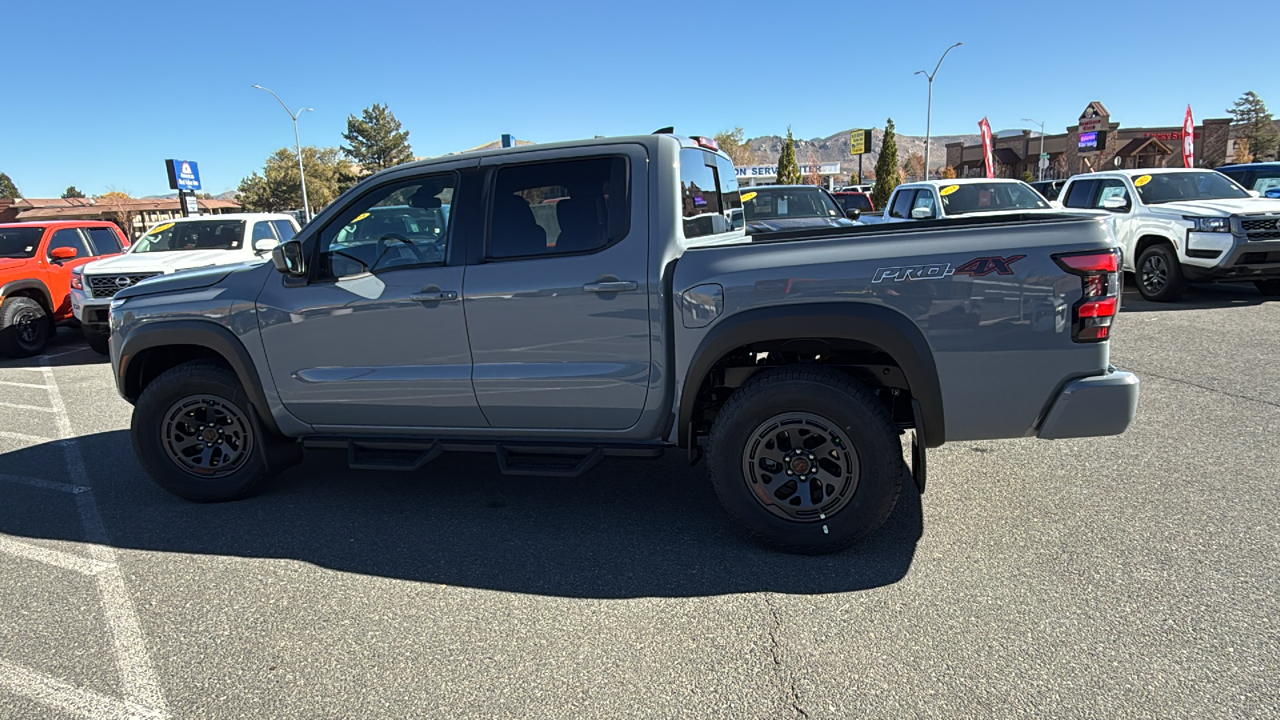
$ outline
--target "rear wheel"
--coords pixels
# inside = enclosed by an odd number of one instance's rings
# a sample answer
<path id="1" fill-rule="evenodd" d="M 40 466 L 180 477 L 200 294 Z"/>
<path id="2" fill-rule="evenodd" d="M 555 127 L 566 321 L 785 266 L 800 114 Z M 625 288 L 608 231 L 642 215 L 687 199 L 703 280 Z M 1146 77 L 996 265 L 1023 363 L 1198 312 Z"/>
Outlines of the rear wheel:
<path id="1" fill-rule="evenodd" d="M 708 457 L 711 480 L 721 502 L 728 513 L 766 544 L 785 551 L 812 554 L 832 552 L 848 547 L 878 529 L 894 507 L 901 487 L 903 463 L 893 424 L 884 406 L 861 384 L 835 371 L 785 368 L 758 375 L 734 393 L 721 410 L 712 429 Z"/>
<path id="2" fill-rule="evenodd" d="M 270 474 L 265 452 L 268 441 L 244 390 L 235 374 L 227 368 L 202 362 L 179 365 L 163 373 L 146 387 L 136 403 L 132 418 L 131 437 L 135 452 L 151 479 L 169 492 L 189 500 L 204 502 L 233 500 L 252 494 Z"/>
<path id="3" fill-rule="evenodd" d="M 1179 299 L 1185 291 L 1186 283 L 1179 261 L 1173 247 L 1167 244 L 1158 244 L 1149 247 L 1142 252 L 1138 259 L 1135 275 L 1140 293 L 1145 299 L 1156 302 L 1170 302 Z"/>
<path id="4" fill-rule="evenodd" d="M 34 299 L 21 296 L 11 296 L 0 303 L 0 355 L 16 358 L 30 357 L 42 352 L 52 334 L 53 327 L 50 319 L 44 308 Z"/>
<path id="5" fill-rule="evenodd" d="M 83 336 L 88 346 L 96 352 L 103 355 L 109 354 L 109 331 L 102 330 L 94 326 L 86 325 L 82 325 Z"/>
<path id="6" fill-rule="evenodd" d="M 1280 297 L 1280 280 L 1276 279 L 1270 279 L 1268 280 L 1259 280 L 1254 283 L 1260 293 L 1266 296 L 1275 297 Z"/>

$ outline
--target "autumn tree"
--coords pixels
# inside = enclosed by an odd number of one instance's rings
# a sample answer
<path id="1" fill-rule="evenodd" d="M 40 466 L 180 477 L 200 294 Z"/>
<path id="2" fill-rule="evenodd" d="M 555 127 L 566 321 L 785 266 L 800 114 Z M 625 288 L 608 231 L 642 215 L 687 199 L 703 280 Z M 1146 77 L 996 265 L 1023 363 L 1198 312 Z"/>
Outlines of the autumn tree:
<path id="1" fill-rule="evenodd" d="M 16 199 L 22 197 L 18 188 L 12 179 L 6 173 L 0 173 L 0 199 Z"/>
<path id="2" fill-rule="evenodd" d="M 1253 162 L 1254 156 L 1251 151 L 1249 139 L 1245 138 L 1235 140 L 1232 162 L 1238 164 L 1247 164 Z"/>
<path id="3" fill-rule="evenodd" d="M 744 130 L 740 127 L 736 127 L 731 130 L 725 130 L 716 134 L 714 138 L 721 151 L 725 153 L 737 167 L 745 167 L 755 164 L 755 157 L 744 137 Z"/>
<path id="4" fill-rule="evenodd" d="M 262 170 L 242 179 L 237 189 L 237 198 L 247 212 L 275 212 L 303 208 L 297 156 L 292 148 L 280 148 L 268 157 Z M 354 174 L 350 162 L 342 156 L 338 149 L 306 146 L 302 150 L 308 200 L 314 212 L 328 205 L 340 194 L 344 178 Z"/>
<path id="5" fill-rule="evenodd" d="M 911 152 L 903 166 L 903 169 L 907 177 L 912 180 L 923 179 L 924 169 L 924 158 L 922 154 L 918 152 Z"/>
<path id="6" fill-rule="evenodd" d="M 68 187 L 61 196 L 62 199 L 73 199 L 85 198 L 86 196 L 74 186 L 68 186 Z"/>
<path id="7" fill-rule="evenodd" d="M 796 159 L 794 137 L 790 126 L 788 126 L 787 137 L 778 161 L 776 181 L 778 185 L 791 185 L 800 184 L 801 180 L 800 168 Z"/>
<path id="8" fill-rule="evenodd" d="M 1277 129 L 1264 101 L 1252 91 L 1246 91 L 1227 112 L 1234 118 L 1232 124 L 1237 137 L 1248 141 L 1250 151 L 1254 157 L 1262 159 L 1274 157 L 1280 147 L 1280 133 Z"/>
<path id="9" fill-rule="evenodd" d="M 130 194 L 126 191 L 112 188 L 107 192 L 95 198 L 95 206 L 103 211 L 105 215 L 118 225 L 127 238 L 134 238 L 137 234 L 133 225 L 140 214 L 134 208 Z"/>
<path id="10" fill-rule="evenodd" d="M 820 166 L 818 161 L 814 155 L 810 153 L 807 164 L 808 166 L 808 171 L 804 176 L 804 183 L 808 185 L 820 186 L 823 184 L 820 172 Z"/>
<path id="11" fill-rule="evenodd" d="M 876 180 L 871 199 L 874 206 L 878 208 L 885 207 L 893 191 L 899 183 L 900 177 L 898 166 L 898 154 L 895 133 L 895 127 L 893 121 L 889 117 L 882 139 L 879 156 L 876 163 L 875 174 Z"/>
<path id="12" fill-rule="evenodd" d="M 954 179 L 958 176 L 955 170 L 952 166 L 945 166 L 942 170 L 940 174 L 940 179 Z"/>
<path id="13" fill-rule="evenodd" d="M 362 176 L 370 174 L 412 161 L 414 156 L 409 143 L 409 132 L 402 129 L 401 124 L 385 104 L 376 104 L 364 109 L 360 118 L 350 114 L 347 121 L 347 131 L 341 135 L 348 144 L 341 147 L 341 152 L 356 165 L 358 173 Z"/>

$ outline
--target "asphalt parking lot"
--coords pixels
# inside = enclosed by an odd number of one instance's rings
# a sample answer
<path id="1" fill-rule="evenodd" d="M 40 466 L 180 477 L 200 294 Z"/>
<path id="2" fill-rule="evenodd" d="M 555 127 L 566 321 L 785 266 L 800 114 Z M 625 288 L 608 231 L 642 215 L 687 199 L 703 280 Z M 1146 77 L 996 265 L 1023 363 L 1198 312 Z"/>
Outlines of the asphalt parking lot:
<path id="1" fill-rule="evenodd" d="M 1055 442 L 1028 440 L 948 445 L 930 455 L 930 485 L 923 498 L 908 489 L 882 532 L 847 553 L 817 558 L 775 554 L 753 545 L 722 515 L 700 468 L 688 468 L 677 452 L 658 462 L 610 462 L 578 480 L 504 477 L 485 456 L 444 457 L 419 475 L 346 472 L 342 456 L 316 453 L 250 501 L 201 506 L 179 500 L 154 487 L 137 467 L 127 435 L 130 407 L 114 394 L 108 365 L 66 329 L 42 359 L 0 361 L 0 717 L 765 717 L 1280 717 L 1280 301 L 1267 302 L 1251 288 L 1197 287 L 1178 305 L 1152 305 L 1127 292 L 1113 340 L 1113 363 L 1140 374 L 1143 385 L 1137 422 L 1121 437 Z"/>

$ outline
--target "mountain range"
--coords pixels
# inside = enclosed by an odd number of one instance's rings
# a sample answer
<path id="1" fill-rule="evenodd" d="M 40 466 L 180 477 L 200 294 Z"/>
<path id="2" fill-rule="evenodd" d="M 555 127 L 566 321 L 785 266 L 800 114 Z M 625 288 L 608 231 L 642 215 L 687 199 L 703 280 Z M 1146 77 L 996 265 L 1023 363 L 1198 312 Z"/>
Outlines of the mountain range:
<path id="1" fill-rule="evenodd" d="M 813 162 L 840 162 L 842 172 L 857 172 L 858 158 L 849 154 L 849 137 L 851 130 L 846 130 L 824 137 L 807 140 L 795 138 L 796 160 L 801 164 Z M 785 143 L 785 137 L 771 135 L 748 139 L 746 143 L 760 164 L 775 164 Z M 976 133 L 971 135 L 934 136 L 930 138 L 930 170 L 939 170 L 944 166 L 946 158 L 946 145 L 957 141 L 972 144 L 980 141 L 980 136 Z M 895 134 L 898 151 L 899 167 L 913 153 L 924 154 L 925 137 Z M 867 174 L 874 170 L 883 140 L 883 129 L 872 129 L 872 141 L 870 151 L 862 157 L 863 173 Z"/>

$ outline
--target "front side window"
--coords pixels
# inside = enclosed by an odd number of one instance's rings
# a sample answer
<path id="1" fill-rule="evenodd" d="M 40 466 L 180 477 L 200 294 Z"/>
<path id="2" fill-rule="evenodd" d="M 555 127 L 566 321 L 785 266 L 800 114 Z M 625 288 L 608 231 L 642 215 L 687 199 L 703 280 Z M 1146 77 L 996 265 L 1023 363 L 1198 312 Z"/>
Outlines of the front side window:
<path id="1" fill-rule="evenodd" d="M 1115 205 L 1117 197 L 1120 200 L 1122 205 L 1127 206 L 1131 205 L 1127 189 L 1122 181 L 1117 179 L 1105 179 L 1100 182 L 1100 189 L 1093 207 L 1097 209 L 1102 209 L 1106 208 L 1108 204 L 1107 200 L 1111 200 L 1111 205 Z"/>
<path id="2" fill-rule="evenodd" d="M 202 220 L 185 222 L 165 222 L 153 228 L 140 238 L 131 248 L 131 253 L 176 252 L 198 250 L 236 250 L 243 247 L 245 224 L 244 220 Z"/>
<path id="3" fill-rule="evenodd" d="M 912 211 L 921 208 L 928 210 L 932 218 L 935 214 L 934 199 L 932 192 L 925 190 L 919 190 L 917 194 L 912 206 Z"/>
<path id="4" fill-rule="evenodd" d="M 1262 170 L 1256 172 L 1252 181 L 1252 186 L 1250 189 L 1256 191 L 1264 196 L 1269 191 L 1280 189 L 1280 171 L 1272 170 Z"/>
<path id="5" fill-rule="evenodd" d="M 1192 200 L 1239 199 L 1250 197 L 1248 193 L 1221 173 L 1210 171 L 1198 171 L 1196 172 L 1170 172 L 1145 174 L 1134 178 L 1133 182 L 1143 203 L 1154 204 Z"/>
<path id="6" fill-rule="evenodd" d="M 45 228 L 36 226 L 16 228 L 12 227 L 0 227 L 0 258 L 31 258 L 35 256 Z"/>
<path id="7" fill-rule="evenodd" d="M 47 249 L 47 257 L 52 258 L 54 249 L 65 248 L 75 249 L 77 258 L 83 258 L 92 256 L 85 243 L 80 231 L 74 228 L 64 228 L 54 232 Z"/>
<path id="8" fill-rule="evenodd" d="M 112 229 L 104 227 L 94 227 L 86 229 L 93 247 L 93 254 L 96 256 L 115 254 L 121 252 L 121 245 L 118 236 Z"/>
<path id="9" fill-rule="evenodd" d="M 629 202 L 627 190 L 627 163 L 624 157 L 610 156 L 505 167 L 498 171 L 489 216 L 488 258 L 493 260 L 536 257 L 591 252 L 604 248 L 625 237 L 629 229 Z"/>
<path id="10" fill-rule="evenodd" d="M 440 265 L 445 262 L 448 237 L 448 220 L 443 208 L 452 203 L 456 182 L 455 173 L 446 173 L 381 187 L 373 190 L 352 204 L 321 232 L 316 273 L 318 279 L 332 279 L 391 269 Z"/>
<path id="11" fill-rule="evenodd" d="M 269 221 L 259 221 L 254 224 L 251 240 L 255 242 L 259 240 L 268 240 L 273 241 L 278 240 Z"/>

